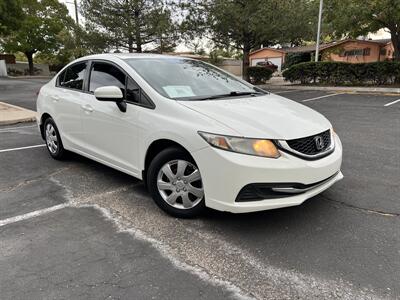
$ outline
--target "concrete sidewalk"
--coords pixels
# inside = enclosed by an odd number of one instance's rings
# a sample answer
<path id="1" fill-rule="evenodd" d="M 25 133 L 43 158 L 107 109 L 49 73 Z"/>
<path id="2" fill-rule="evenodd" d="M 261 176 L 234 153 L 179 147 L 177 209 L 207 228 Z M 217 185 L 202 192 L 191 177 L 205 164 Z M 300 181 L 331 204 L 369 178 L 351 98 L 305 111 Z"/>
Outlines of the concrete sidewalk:
<path id="1" fill-rule="evenodd" d="M 0 125 L 7 125 L 19 123 L 24 122 L 28 122 L 35 121 L 36 119 L 36 112 L 34 111 L 23 108 L 2 102 L 0 102 Z"/>
<path id="2" fill-rule="evenodd" d="M 324 91 L 332 91 L 355 92 L 375 93 L 396 94 L 400 94 L 400 88 L 393 88 L 371 87 L 359 87 L 337 86 L 315 86 L 291 85 L 283 85 L 281 86 L 277 85 L 273 85 L 265 84 L 258 87 L 268 90 L 268 89 L 297 90 L 301 90 Z"/>
<path id="3" fill-rule="evenodd" d="M 353 86 L 318 86 L 308 85 L 294 84 L 288 81 L 284 81 L 283 77 L 276 76 L 271 78 L 267 83 L 259 86 L 260 88 L 268 90 L 268 89 L 297 90 L 304 90 L 327 91 L 337 91 L 350 92 L 383 93 L 400 94 L 400 88 L 398 87 L 394 88 L 390 87 L 369 87 L 359 86 L 361 87 Z"/>

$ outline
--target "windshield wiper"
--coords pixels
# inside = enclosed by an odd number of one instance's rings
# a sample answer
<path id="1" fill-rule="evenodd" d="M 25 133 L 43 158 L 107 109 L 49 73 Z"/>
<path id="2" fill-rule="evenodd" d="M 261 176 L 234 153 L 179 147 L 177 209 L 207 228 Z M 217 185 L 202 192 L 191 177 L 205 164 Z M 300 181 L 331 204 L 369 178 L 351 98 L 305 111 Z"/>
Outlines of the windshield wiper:
<path id="1" fill-rule="evenodd" d="M 260 94 L 264 94 L 263 93 L 255 91 L 253 92 L 247 92 L 233 91 L 227 94 L 222 94 L 210 96 L 194 99 L 197 100 L 207 100 L 225 98 L 229 97 L 242 96 L 248 95 L 255 96 Z"/>

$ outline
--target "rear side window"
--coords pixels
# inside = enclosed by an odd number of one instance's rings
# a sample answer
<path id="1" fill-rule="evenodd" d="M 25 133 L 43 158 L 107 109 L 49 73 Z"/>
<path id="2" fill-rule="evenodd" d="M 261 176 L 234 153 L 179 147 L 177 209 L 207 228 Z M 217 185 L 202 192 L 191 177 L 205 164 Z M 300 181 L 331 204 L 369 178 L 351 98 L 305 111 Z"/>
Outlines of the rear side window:
<path id="1" fill-rule="evenodd" d="M 95 62 L 92 67 L 90 75 L 90 79 L 89 90 L 90 92 L 94 92 L 98 87 L 109 86 L 116 86 L 120 88 L 125 96 L 125 81 L 126 77 L 124 73 L 116 67 L 110 64 L 101 62 Z"/>
<path id="2" fill-rule="evenodd" d="M 86 72 L 87 64 L 87 62 L 80 62 L 69 67 L 63 72 L 60 74 L 59 79 L 59 85 L 62 87 L 74 89 L 79 90 L 83 90 L 83 85 Z"/>

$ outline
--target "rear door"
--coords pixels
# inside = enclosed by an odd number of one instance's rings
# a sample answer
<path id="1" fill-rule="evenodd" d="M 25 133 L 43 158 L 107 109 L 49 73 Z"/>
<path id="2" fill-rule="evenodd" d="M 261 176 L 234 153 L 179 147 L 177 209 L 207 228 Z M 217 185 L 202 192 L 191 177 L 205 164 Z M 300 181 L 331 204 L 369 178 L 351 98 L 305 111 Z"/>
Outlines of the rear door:
<path id="1" fill-rule="evenodd" d="M 81 61 L 74 64 L 65 69 L 59 76 L 56 83 L 56 88 L 50 98 L 53 103 L 53 106 L 56 113 L 54 117 L 58 128 L 62 137 L 63 142 L 67 148 L 71 148 L 80 149 L 82 144 L 83 134 L 81 116 L 81 109 L 84 99 L 85 80 L 87 73 L 88 65 L 88 61 Z"/>

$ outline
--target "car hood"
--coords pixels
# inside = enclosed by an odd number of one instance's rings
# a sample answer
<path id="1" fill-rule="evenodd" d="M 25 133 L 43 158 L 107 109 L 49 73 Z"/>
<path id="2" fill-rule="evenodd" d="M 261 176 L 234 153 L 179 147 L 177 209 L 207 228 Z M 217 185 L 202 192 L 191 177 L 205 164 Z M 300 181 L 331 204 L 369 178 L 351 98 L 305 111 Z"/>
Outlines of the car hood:
<path id="1" fill-rule="evenodd" d="M 177 101 L 186 107 L 211 118 L 234 130 L 238 135 L 253 138 L 286 139 L 293 139 L 318 134 L 332 127 L 330 122 L 321 114 L 307 107 L 296 102 L 274 94 L 268 94 L 263 96 L 240 98 L 228 98 L 211 100 L 193 101 Z"/>

